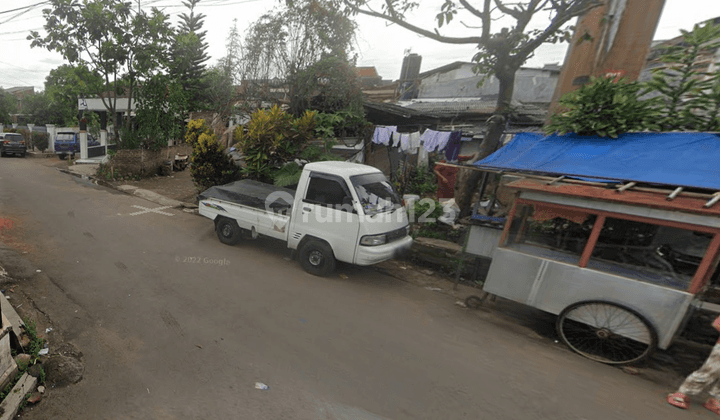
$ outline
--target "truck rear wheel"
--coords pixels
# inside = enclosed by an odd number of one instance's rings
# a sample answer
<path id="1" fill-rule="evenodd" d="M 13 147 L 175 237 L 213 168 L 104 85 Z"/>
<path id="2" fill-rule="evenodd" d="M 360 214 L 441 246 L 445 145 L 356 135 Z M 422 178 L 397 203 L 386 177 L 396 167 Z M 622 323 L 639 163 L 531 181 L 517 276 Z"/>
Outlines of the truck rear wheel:
<path id="1" fill-rule="evenodd" d="M 225 217 L 221 217 L 218 221 L 216 225 L 216 233 L 221 243 L 228 245 L 236 245 L 240 241 L 241 237 L 241 230 L 236 221 Z"/>
<path id="2" fill-rule="evenodd" d="M 317 240 L 311 240 L 304 244 L 300 250 L 299 255 L 301 265 L 306 272 L 318 276 L 324 277 L 329 275 L 335 270 L 336 262 L 332 249 L 328 244 Z"/>

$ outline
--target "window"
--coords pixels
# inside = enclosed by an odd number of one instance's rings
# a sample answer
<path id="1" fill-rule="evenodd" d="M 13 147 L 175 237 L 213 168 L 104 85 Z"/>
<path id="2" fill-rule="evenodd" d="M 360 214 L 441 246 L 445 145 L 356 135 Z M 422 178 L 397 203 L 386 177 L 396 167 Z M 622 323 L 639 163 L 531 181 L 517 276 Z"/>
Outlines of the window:
<path id="1" fill-rule="evenodd" d="M 309 203 L 333 207 L 337 209 L 349 210 L 343 207 L 351 206 L 352 201 L 346 192 L 346 190 L 341 183 L 336 180 L 317 176 L 312 176 L 310 179 L 305 199 Z"/>
<path id="2" fill-rule="evenodd" d="M 526 204 L 518 204 L 509 232 L 505 247 L 540 257 L 571 264 L 578 264 L 597 217 L 580 209 L 570 209 L 551 206 L 540 203 L 530 203 Z"/>
<path id="3" fill-rule="evenodd" d="M 688 288 L 712 239 L 711 234 L 648 223 L 608 217 L 604 224 L 587 266 L 589 268 L 621 276 L 683 290 Z"/>
<path id="4" fill-rule="evenodd" d="M 7 133 L 9 134 L 5 134 L 4 138 L 5 140 L 14 142 L 21 141 L 23 140 L 23 136 L 21 134 L 11 133 Z"/>
<path id="5" fill-rule="evenodd" d="M 402 207 L 401 201 L 391 185 L 382 173 L 375 173 L 366 175 L 352 176 L 351 181 L 356 191 L 365 214 L 372 215 L 394 210 Z"/>

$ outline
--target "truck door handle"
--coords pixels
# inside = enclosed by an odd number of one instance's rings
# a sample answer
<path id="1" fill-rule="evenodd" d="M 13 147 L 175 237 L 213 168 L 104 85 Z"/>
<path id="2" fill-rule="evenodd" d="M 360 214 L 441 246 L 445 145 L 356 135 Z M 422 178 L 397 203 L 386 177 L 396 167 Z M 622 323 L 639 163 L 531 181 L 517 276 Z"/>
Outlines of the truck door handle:
<path id="1" fill-rule="evenodd" d="M 309 208 L 304 207 L 303 210 L 304 211 L 311 212 L 312 210 L 313 209 Z"/>

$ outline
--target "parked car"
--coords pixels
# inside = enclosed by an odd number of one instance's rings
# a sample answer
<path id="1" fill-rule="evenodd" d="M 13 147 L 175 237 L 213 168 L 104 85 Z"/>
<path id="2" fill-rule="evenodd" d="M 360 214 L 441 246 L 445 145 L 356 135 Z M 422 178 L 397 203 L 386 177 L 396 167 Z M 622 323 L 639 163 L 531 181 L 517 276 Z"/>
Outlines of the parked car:
<path id="1" fill-rule="evenodd" d="M 0 156 L 4 157 L 9 154 L 19 155 L 21 157 L 25 157 L 27 150 L 24 139 L 22 135 L 18 133 L 0 133 Z"/>
<path id="2" fill-rule="evenodd" d="M 58 132 L 55 137 L 54 144 L 55 154 L 57 154 L 60 159 L 64 159 L 69 155 L 74 158 L 75 154 L 80 152 L 80 135 L 76 132 L 69 131 L 65 132 Z M 88 146 L 96 146 L 100 145 L 99 141 L 95 139 L 92 135 L 88 133 Z"/>
<path id="3" fill-rule="evenodd" d="M 199 213 L 214 221 L 216 233 L 221 242 L 230 245 L 237 244 L 243 236 L 255 238 L 262 235 L 281 240 L 291 249 L 296 250 L 302 267 L 311 274 L 322 276 L 330 274 L 338 261 L 364 266 L 381 262 L 408 251 L 412 244 L 407 215 L 401 201 L 382 172 L 372 167 L 348 162 L 317 162 L 305 165 L 296 189 L 292 190 L 250 180 L 244 180 L 208 189 L 199 195 Z"/>

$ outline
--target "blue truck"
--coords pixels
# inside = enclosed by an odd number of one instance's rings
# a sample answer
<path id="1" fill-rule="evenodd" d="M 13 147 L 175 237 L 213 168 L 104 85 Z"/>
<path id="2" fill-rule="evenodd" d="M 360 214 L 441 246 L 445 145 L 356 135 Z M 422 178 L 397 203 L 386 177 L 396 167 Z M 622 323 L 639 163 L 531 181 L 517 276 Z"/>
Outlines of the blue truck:
<path id="1" fill-rule="evenodd" d="M 59 157 L 60 159 L 64 159 L 69 155 L 74 159 L 75 154 L 80 152 L 80 137 L 79 133 L 71 131 L 63 131 L 56 134 L 54 141 L 54 148 L 55 152 Z M 88 132 L 88 146 L 96 146 L 100 145 L 99 141 Z"/>

